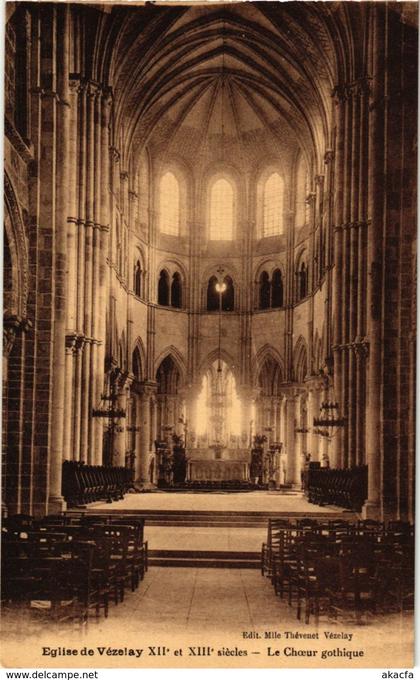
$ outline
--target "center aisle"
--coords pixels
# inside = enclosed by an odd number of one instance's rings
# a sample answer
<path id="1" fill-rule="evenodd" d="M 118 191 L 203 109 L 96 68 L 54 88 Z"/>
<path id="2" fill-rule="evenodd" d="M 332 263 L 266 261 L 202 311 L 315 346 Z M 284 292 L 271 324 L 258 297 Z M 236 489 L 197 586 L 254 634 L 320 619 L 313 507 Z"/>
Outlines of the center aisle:
<path id="1" fill-rule="evenodd" d="M 296 608 L 288 606 L 287 599 L 275 598 L 269 579 L 263 578 L 257 570 L 227 569 L 160 568 L 153 567 L 135 593 L 127 593 L 126 599 L 111 610 L 109 618 L 90 623 L 85 633 L 52 626 L 42 630 L 34 624 L 25 623 L 23 630 L 21 618 L 10 613 L 5 620 L 4 638 L 16 645 L 8 645 L 13 658 L 9 654 L 7 661 L 11 667 L 34 666 L 67 666 L 69 658 L 42 656 L 43 647 L 93 649 L 94 656 L 74 659 L 76 667 L 93 664 L 97 667 L 149 668 L 194 666 L 199 667 L 314 667 L 334 665 L 334 660 L 321 664 L 306 654 L 302 656 L 298 651 L 324 647 L 361 648 L 368 634 L 371 653 L 376 656 L 386 644 L 397 668 L 401 667 L 412 644 L 410 617 L 392 615 L 381 621 L 373 621 L 359 628 L 340 621 L 339 627 L 323 622 L 318 628 L 312 623 L 308 626 L 296 620 Z M 326 643 L 325 632 L 332 632 L 344 637 Z M 368 658 L 352 660 L 352 667 L 364 667 Z M 143 651 L 140 657 L 127 654 L 130 649 Z M 355 637 L 350 644 L 344 635 L 351 634 Z M 342 666 L 342 659 L 337 659 L 335 665 Z M 99 654 L 99 649 L 104 649 L 104 657 Z M 194 655 L 190 650 L 193 645 L 195 649 Z"/>

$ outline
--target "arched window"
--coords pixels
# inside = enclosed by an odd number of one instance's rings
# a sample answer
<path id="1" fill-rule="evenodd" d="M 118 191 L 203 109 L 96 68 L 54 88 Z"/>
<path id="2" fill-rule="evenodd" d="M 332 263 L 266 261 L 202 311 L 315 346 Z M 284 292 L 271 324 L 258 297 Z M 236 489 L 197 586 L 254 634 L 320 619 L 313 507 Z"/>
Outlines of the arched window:
<path id="1" fill-rule="evenodd" d="M 296 187 L 295 210 L 295 226 L 299 228 L 308 223 L 309 219 L 309 206 L 307 202 L 307 198 L 309 193 L 309 182 L 307 165 L 303 155 L 301 155 L 298 162 L 296 170 Z"/>
<path id="2" fill-rule="evenodd" d="M 171 306 L 177 308 L 182 308 L 182 288 L 181 277 L 179 273 L 175 272 L 172 277 L 171 292 Z"/>
<path id="3" fill-rule="evenodd" d="M 216 276 L 212 276 L 208 281 L 207 292 L 207 311 L 215 311 L 219 310 L 220 300 L 220 293 L 217 291 L 216 286 L 218 282 L 218 278 Z M 221 305 L 222 311 L 234 311 L 234 286 L 232 278 L 228 275 L 224 277 L 223 281 L 226 286 L 221 298 Z"/>
<path id="4" fill-rule="evenodd" d="M 139 347 L 136 347 L 132 355 L 132 370 L 135 377 L 137 381 L 141 380 L 142 373 L 141 360 L 140 352 L 138 348 Z"/>
<path id="5" fill-rule="evenodd" d="M 264 271 L 260 273 L 259 282 L 259 309 L 268 309 L 270 306 L 270 285 L 268 272 Z"/>
<path id="6" fill-rule="evenodd" d="M 266 181 L 264 186 L 263 209 L 263 237 L 283 234 L 283 203 L 284 185 L 283 180 L 279 174 L 275 172 L 270 175 Z"/>
<path id="7" fill-rule="evenodd" d="M 169 306 L 169 275 L 165 270 L 161 270 L 159 278 L 158 287 L 158 304 L 160 305 Z"/>
<path id="8" fill-rule="evenodd" d="M 166 234 L 178 236 L 180 228 L 180 193 L 178 180 L 172 172 L 166 172 L 162 177 L 160 183 L 160 231 Z"/>
<path id="9" fill-rule="evenodd" d="M 222 295 L 222 311 L 234 311 L 234 288 L 233 281 L 231 277 L 227 275 L 224 278 L 224 283 L 226 284 L 226 288 Z"/>
<path id="10" fill-rule="evenodd" d="M 271 298 L 272 301 L 271 306 L 274 308 L 279 308 L 283 306 L 283 287 L 282 274 L 280 269 L 276 269 L 273 273 L 272 277 L 271 290 L 272 293 Z"/>
<path id="11" fill-rule="evenodd" d="M 140 261 L 138 259 L 137 261 L 134 270 L 134 284 L 133 286 L 135 295 L 138 297 L 141 297 L 141 278 L 142 274 Z"/>
<path id="12" fill-rule="evenodd" d="M 230 182 L 223 178 L 219 178 L 211 187 L 210 200 L 210 221 L 209 236 L 211 240 L 232 240 L 234 232 L 234 195 L 233 188 Z"/>
<path id="13" fill-rule="evenodd" d="M 216 285 L 218 280 L 216 276 L 212 276 L 208 281 L 207 292 L 207 311 L 216 311 L 219 307 L 219 294 L 216 290 Z"/>
<path id="14" fill-rule="evenodd" d="M 298 300 L 301 300 L 307 296 L 308 292 L 308 270 L 305 262 L 302 262 L 297 272 L 297 284 Z"/>

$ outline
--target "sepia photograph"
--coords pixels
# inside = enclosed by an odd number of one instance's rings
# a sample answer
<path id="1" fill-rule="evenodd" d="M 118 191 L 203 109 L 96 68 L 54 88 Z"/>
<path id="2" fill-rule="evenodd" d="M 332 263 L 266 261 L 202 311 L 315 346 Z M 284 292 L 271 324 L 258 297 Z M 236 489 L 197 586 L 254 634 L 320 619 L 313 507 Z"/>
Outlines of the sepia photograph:
<path id="1" fill-rule="evenodd" d="M 415 519 L 418 2 L 333 1 L 49 2 L 5 2 L 4 21 L 4 153 L 1 630 L 3 668 L 66 669 L 115 669 L 324 669 L 414 668 L 414 523 Z"/>

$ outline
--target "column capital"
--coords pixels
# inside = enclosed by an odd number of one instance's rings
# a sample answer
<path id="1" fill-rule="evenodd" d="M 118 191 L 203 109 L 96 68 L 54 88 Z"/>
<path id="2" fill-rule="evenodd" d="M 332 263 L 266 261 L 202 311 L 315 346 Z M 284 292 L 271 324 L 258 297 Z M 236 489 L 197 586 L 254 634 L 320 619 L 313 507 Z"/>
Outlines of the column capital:
<path id="1" fill-rule="evenodd" d="M 70 333 L 66 334 L 65 339 L 66 354 L 73 354 L 74 351 L 76 347 L 77 335 L 75 332 L 74 333 Z"/>
<path id="2" fill-rule="evenodd" d="M 251 401 L 255 401 L 260 395 L 261 391 L 262 390 L 258 387 L 244 384 L 237 387 L 237 392 L 240 398 L 244 400 Z"/>
<path id="3" fill-rule="evenodd" d="M 149 398 L 153 396 L 157 393 L 157 383 L 154 381 L 149 381 L 145 380 L 145 381 L 139 383 L 139 392 L 142 396 L 144 398 Z"/>
<path id="4" fill-rule="evenodd" d="M 358 357 L 363 358 L 367 358 L 369 355 L 369 341 L 365 338 L 356 338 L 352 344 L 351 342 L 351 347 L 356 355 Z"/>
<path id="5" fill-rule="evenodd" d="M 114 146 L 110 146 L 109 148 L 111 157 L 114 162 L 117 163 L 120 161 L 120 153 L 116 147 Z"/>
<path id="6" fill-rule="evenodd" d="M 3 352 L 6 357 L 9 355 L 17 335 L 26 331 L 33 325 L 30 321 L 18 315 L 9 315 L 5 314 L 3 322 Z"/>
<path id="7" fill-rule="evenodd" d="M 334 152 L 332 149 L 328 149 L 325 151 L 324 158 L 324 163 L 328 165 L 329 164 L 334 160 Z"/>
<path id="8" fill-rule="evenodd" d="M 296 401 L 307 392 L 304 388 L 291 385 L 286 387 L 282 387 L 282 391 L 284 394 L 287 403 L 297 402 Z"/>

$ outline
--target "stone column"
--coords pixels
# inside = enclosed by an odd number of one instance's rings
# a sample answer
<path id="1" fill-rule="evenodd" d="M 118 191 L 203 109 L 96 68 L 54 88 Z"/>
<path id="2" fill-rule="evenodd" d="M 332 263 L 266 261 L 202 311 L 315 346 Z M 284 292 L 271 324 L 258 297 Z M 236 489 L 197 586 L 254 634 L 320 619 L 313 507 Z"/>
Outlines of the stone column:
<path id="1" fill-rule="evenodd" d="M 56 134 L 59 141 L 55 150 L 56 172 L 55 182 L 56 200 L 55 208 L 54 297 L 54 341 L 53 356 L 51 437 L 49 467 L 48 512 L 52 514 L 65 509 L 65 503 L 61 492 L 65 399 L 65 343 L 66 321 L 66 282 L 67 248 L 68 187 L 69 181 L 69 119 L 70 114 L 69 99 L 69 58 L 70 44 L 69 5 L 56 7 L 56 25 L 53 24 L 60 39 L 57 43 L 57 81 Z"/>
<path id="2" fill-rule="evenodd" d="M 351 111 L 352 115 L 351 150 L 349 165 L 351 194 L 350 198 L 349 229 L 349 247 L 348 254 L 349 264 L 348 281 L 349 289 L 347 297 L 349 310 L 348 317 L 348 332 L 347 339 L 348 347 L 346 351 L 348 355 L 348 372 L 347 376 L 348 384 L 348 417 L 345 435 L 348 453 L 347 464 L 350 468 L 356 464 L 356 444 L 357 440 L 356 423 L 357 402 L 356 359 L 353 345 L 357 334 L 357 302 L 358 280 L 358 232 L 359 226 L 358 221 L 359 199 L 359 155 L 360 133 L 360 109 L 359 88 L 357 84 L 351 88 Z"/>
<path id="3" fill-rule="evenodd" d="M 91 340 L 90 338 L 85 338 L 81 360 L 81 392 L 80 429 L 80 460 L 81 460 L 88 464 L 90 463 L 89 456 L 88 442 L 89 426 L 90 412 L 89 414 L 90 397 L 90 393 L 89 389 L 90 385 L 90 362 Z"/>
<path id="4" fill-rule="evenodd" d="M 134 478 L 136 482 L 142 482 L 142 472 L 141 468 L 142 458 L 141 454 L 142 448 L 142 405 L 141 396 L 138 391 L 138 383 L 136 383 L 134 388 L 132 388 L 132 393 L 135 405 L 135 421 L 136 429 L 134 438 L 135 446 L 135 465 Z"/>
<path id="5" fill-rule="evenodd" d="M 73 452 L 71 449 L 71 439 L 73 419 L 73 412 L 72 408 L 73 404 L 74 378 L 74 361 L 76 341 L 76 335 L 67 335 L 66 338 L 65 375 L 65 387 L 66 403 L 67 405 L 64 414 L 63 454 L 63 460 L 73 460 Z"/>
<path id="6" fill-rule="evenodd" d="M 144 391 L 141 396 L 140 405 L 141 403 L 140 416 L 140 449 L 138 453 L 138 459 L 139 479 L 143 484 L 149 482 L 150 445 L 150 392 Z"/>
<path id="7" fill-rule="evenodd" d="M 145 381 L 139 386 L 140 392 L 140 416 L 138 421 L 140 428 L 139 438 L 140 450 L 136 452 L 137 460 L 138 480 L 143 484 L 150 483 L 150 465 L 154 449 L 152 436 L 153 434 L 153 426 L 151 414 L 151 402 L 156 390 L 156 383 L 149 381 Z"/>
<path id="8" fill-rule="evenodd" d="M 150 437 L 150 450 L 154 452 L 154 443 L 157 438 L 157 399 L 154 393 L 151 398 L 150 404 L 151 408 Z"/>
<path id="9" fill-rule="evenodd" d="M 283 444 L 282 455 L 284 455 L 286 434 L 285 429 L 285 398 L 282 394 L 278 399 L 278 441 Z"/>
<path id="10" fill-rule="evenodd" d="M 126 413 L 126 418 L 119 418 L 115 427 L 113 451 L 114 455 L 113 462 L 113 466 L 125 466 L 126 446 L 126 436 L 127 408 L 127 385 L 125 384 L 118 388 L 117 399 L 115 403 L 118 410 L 122 410 Z"/>
<path id="11" fill-rule="evenodd" d="M 314 386 L 309 388 L 308 405 L 308 418 L 309 440 L 308 446 L 311 457 L 311 461 L 320 461 L 319 439 L 318 435 L 314 434 L 313 429 L 314 431 L 313 419 L 319 417 L 320 413 L 320 389 Z"/>
<path id="12" fill-rule="evenodd" d="M 368 498 L 363 509 L 363 517 L 368 518 L 379 518 L 381 514 L 382 487 L 381 462 L 383 458 L 383 444 L 381 435 L 383 426 L 381 393 L 382 383 L 382 281 L 381 263 L 383 262 L 383 232 L 384 188 L 385 184 L 384 171 L 384 98 L 385 85 L 384 81 L 385 65 L 385 8 L 374 5 L 373 10 L 373 67 L 372 94 L 370 104 L 369 141 L 369 180 L 368 209 L 370 221 L 369 225 L 368 242 L 367 327 L 369 342 L 368 380 L 366 419 L 366 449 L 368 469 Z"/>
<path id="13" fill-rule="evenodd" d="M 285 450 L 287 457 L 287 470 L 286 483 L 296 486 L 300 486 L 300 481 L 297 477 L 296 446 L 295 428 L 296 410 L 296 395 L 292 393 L 286 395 L 285 421 L 285 432 L 286 436 L 285 445 Z"/>
<path id="14" fill-rule="evenodd" d="M 110 267 L 107 262 L 109 243 L 110 214 L 109 197 L 109 186 L 108 177 L 110 169 L 109 134 L 109 123 L 112 100 L 108 91 L 103 93 L 101 104 L 101 130 L 100 143 L 101 147 L 100 156 L 101 171 L 100 196 L 98 198 L 100 205 L 99 215 L 100 219 L 99 290 L 97 300 L 98 306 L 97 313 L 98 317 L 97 338 L 99 342 L 97 350 L 96 385 L 96 394 L 98 400 L 104 388 L 104 370 L 106 334 L 106 310 Z M 96 446 L 97 451 L 96 456 L 98 463 L 102 464 L 103 454 L 103 433 L 101 424 L 99 423 Z"/>
<path id="15" fill-rule="evenodd" d="M 301 432 L 295 433 L 295 483 L 301 487 L 301 472 L 303 465 L 302 461 L 304 452 L 305 433 Z M 299 394 L 296 398 L 295 413 L 295 423 L 296 427 L 300 429 L 302 424 L 301 421 L 301 416 L 303 396 Z"/>
<path id="16" fill-rule="evenodd" d="M 333 295 L 332 308 L 332 322 L 333 332 L 332 345 L 334 360 L 334 385 L 337 397 L 340 401 L 339 407 L 343 409 L 342 396 L 343 389 L 342 380 L 342 353 L 341 349 L 342 339 L 343 274 L 343 207 L 344 173 L 344 132 L 345 120 L 344 107 L 345 93 L 342 88 L 336 88 L 335 95 L 337 131 L 337 143 L 335 161 L 334 225 L 334 242 L 333 246 L 334 256 L 333 281 L 332 291 Z M 342 466 L 343 447 L 342 442 L 342 435 L 340 431 L 333 441 L 334 455 L 338 467 Z"/>
<path id="17" fill-rule="evenodd" d="M 72 452 L 73 460 L 80 461 L 80 451 L 81 443 L 80 439 L 81 431 L 81 401 L 82 379 L 82 363 L 83 351 L 85 340 L 83 336 L 76 336 L 74 368 L 74 387 L 73 410 L 73 441 Z"/>

